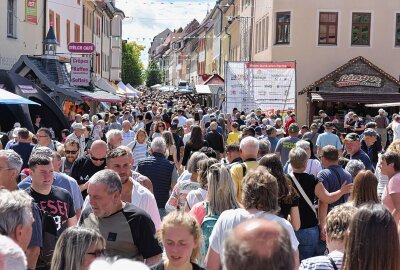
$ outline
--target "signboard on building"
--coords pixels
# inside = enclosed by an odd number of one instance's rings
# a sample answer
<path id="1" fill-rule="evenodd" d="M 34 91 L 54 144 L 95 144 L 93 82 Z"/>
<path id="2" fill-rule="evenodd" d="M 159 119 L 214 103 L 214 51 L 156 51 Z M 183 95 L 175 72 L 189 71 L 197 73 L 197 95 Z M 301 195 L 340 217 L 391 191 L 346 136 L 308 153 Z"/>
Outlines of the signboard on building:
<path id="1" fill-rule="evenodd" d="M 82 57 L 78 58 L 71 58 L 71 85 L 80 86 L 89 86 L 90 80 L 90 58 L 86 57 Z"/>
<path id="2" fill-rule="evenodd" d="M 340 87 L 363 86 L 381 88 L 383 85 L 383 79 L 377 76 L 371 75 L 362 75 L 348 74 L 344 74 L 339 77 L 335 82 L 335 87 Z"/>
<path id="3" fill-rule="evenodd" d="M 295 78 L 295 62 L 227 62 L 225 70 L 225 101 L 226 112 L 232 112 L 233 108 L 237 108 L 240 111 L 250 111 L 260 107 L 263 111 L 274 111 L 279 110 L 284 111 L 291 110 L 295 110 L 296 101 Z"/>
<path id="4" fill-rule="evenodd" d="M 68 44 L 68 51 L 72 53 L 89 54 L 95 52 L 95 45 L 92 43 L 91 43 L 72 42 Z"/>
<path id="5" fill-rule="evenodd" d="M 31 85 L 18 85 L 18 86 L 20 89 L 22 93 L 27 94 L 31 94 L 38 93 L 36 89 Z"/>
<path id="6" fill-rule="evenodd" d="M 38 16 L 37 12 L 38 8 L 37 7 L 38 1 L 36 0 L 26 0 L 25 5 L 25 15 L 26 21 L 31 23 L 33 24 L 37 24 L 38 22 Z"/>

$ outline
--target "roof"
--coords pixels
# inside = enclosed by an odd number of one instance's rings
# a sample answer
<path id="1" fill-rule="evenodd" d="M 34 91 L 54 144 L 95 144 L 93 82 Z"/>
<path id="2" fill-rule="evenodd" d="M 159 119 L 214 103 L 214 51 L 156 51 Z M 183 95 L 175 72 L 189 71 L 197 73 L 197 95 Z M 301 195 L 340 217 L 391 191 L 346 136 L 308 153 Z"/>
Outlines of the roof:
<path id="1" fill-rule="evenodd" d="M 392 76 L 381 69 L 365 58 L 361 56 L 352 59 L 345 64 L 340 67 L 336 69 L 332 72 L 310 85 L 301 90 L 298 94 L 301 95 L 303 94 L 311 91 L 316 87 L 320 85 L 324 82 L 334 77 L 345 69 L 359 61 L 363 62 L 389 80 L 400 86 L 400 81 L 399 81 Z"/>

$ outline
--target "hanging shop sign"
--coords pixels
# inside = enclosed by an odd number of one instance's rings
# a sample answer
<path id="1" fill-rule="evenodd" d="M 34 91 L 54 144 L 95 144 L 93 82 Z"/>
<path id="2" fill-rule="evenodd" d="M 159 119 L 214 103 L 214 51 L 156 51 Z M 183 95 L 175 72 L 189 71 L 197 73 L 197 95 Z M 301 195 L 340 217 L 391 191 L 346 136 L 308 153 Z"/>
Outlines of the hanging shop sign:
<path id="1" fill-rule="evenodd" d="M 71 85 L 78 86 L 89 86 L 90 82 L 90 58 L 86 57 L 82 57 L 78 58 L 71 58 Z"/>
<path id="2" fill-rule="evenodd" d="M 26 21 L 31 23 L 33 24 L 37 24 L 38 20 L 38 13 L 37 4 L 37 0 L 26 0 L 25 11 L 25 13 Z"/>
<path id="3" fill-rule="evenodd" d="M 335 82 L 335 86 L 340 88 L 341 87 L 363 86 L 370 87 L 381 88 L 383 85 L 383 79 L 380 77 L 372 75 L 364 75 L 348 74 L 344 74 L 339 77 Z"/>
<path id="4" fill-rule="evenodd" d="M 68 51 L 72 53 L 90 54 L 94 52 L 95 52 L 95 45 L 92 43 L 73 42 L 72 42 L 68 44 Z"/>

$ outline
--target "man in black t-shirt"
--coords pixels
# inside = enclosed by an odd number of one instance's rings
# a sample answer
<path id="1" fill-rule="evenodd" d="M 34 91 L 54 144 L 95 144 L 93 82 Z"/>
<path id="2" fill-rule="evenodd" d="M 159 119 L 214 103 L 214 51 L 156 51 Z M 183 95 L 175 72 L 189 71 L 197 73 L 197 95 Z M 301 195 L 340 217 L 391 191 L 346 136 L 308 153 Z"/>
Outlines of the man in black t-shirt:
<path id="1" fill-rule="evenodd" d="M 31 176 L 32 178 L 32 184 L 26 191 L 38 205 L 44 216 L 43 221 L 43 244 L 42 255 L 41 257 L 45 264 L 50 264 L 52 253 L 55 247 L 56 240 L 67 227 L 73 226 L 77 223 L 75 210 L 72 198 L 68 191 L 62 188 L 52 186 L 54 178 L 54 172 L 52 163 L 50 157 L 39 155 L 33 155 L 28 162 Z"/>
<path id="2" fill-rule="evenodd" d="M 121 200 L 122 183 L 118 174 L 111 170 L 107 169 L 96 173 L 90 178 L 88 188 L 88 193 L 90 200 L 90 206 L 83 210 L 80 221 L 80 226 L 98 229 L 106 241 L 106 255 L 112 257 L 116 256 L 124 258 L 135 259 L 143 261 L 150 266 L 158 263 L 161 259 L 162 250 L 159 243 L 155 237 L 156 230 L 153 222 L 148 214 L 141 209 L 130 203 L 126 203 Z"/>
<path id="3" fill-rule="evenodd" d="M 105 167 L 105 163 L 107 151 L 107 144 L 101 140 L 97 140 L 92 143 L 90 150 L 90 154 L 89 154 L 77 159 L 72 166 L 70 176 L 76 180 L 80 187 L 81 192 L 84 199 L 86 198 L 87 194 L 88 181 L 92 175 L 99 171 L 103 170 Z"/>

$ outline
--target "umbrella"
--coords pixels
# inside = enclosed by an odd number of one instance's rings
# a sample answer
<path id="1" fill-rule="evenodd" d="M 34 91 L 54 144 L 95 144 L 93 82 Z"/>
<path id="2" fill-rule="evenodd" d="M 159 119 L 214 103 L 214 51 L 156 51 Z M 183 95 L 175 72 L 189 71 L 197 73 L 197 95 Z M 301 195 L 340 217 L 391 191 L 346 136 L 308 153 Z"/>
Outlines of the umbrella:
<path id="1" fill-rule="evenodd" d="M 24 104 L 39 105 L 40 107 L 40 104 L 32 101 L 10 92 L 4 89 L 0 88 L 0 104 Z"/>

